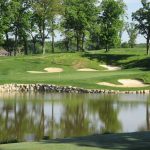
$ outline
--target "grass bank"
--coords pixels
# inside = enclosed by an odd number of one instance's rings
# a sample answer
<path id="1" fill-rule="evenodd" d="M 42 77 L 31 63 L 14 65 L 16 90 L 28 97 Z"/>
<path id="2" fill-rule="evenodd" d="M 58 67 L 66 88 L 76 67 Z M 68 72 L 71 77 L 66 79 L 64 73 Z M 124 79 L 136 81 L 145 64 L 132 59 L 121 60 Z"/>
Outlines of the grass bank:
<path id="1" fill-rule="evenodd" d="M 134 79 L 141 79 L 146 83 L 150 83 L 150 67 L 149 63 L 150 61 L 150 57 L 145 55 L 145 49 L 141 48 L 136 48 L 134 49 L 112 49 L 109 53 L 105 53 L 104 50 L 98 51 L 88 51 L 84 53 L 62 53 L 42 55 L 27 56 L 7 57 L 0 57 L 0 84 L 11 83 L 44 83 L 62 85 L 60 86 L 66 85 L 65 86 L 69 85 L 73 86 L 86 88 L 91 89 L 101 89 L 130 90 L 149 89 L 149 87 L 143 88 L 134 88 L 130 89 L 124 88 L 109 87 L 95 84 L 101 82 L 108 82 L 115 83 L 119 84 L 117 80 L 120 79 L 127 79 L 125 78 Z M 43 69 L 48 67 L 56 67 L 63 68 L 64 72 L 59 73 L 43 74 L 31 74 L 26 71 L 43 71 Z M 107 72 L 103 68 L 99 66 L 101 64 L 106 64 L 120 66 L 124 69 L 119 71 Z M 97 72 L 80 72 L 76 70 L 81 68 L 90 68 L 98 70 Z"/>

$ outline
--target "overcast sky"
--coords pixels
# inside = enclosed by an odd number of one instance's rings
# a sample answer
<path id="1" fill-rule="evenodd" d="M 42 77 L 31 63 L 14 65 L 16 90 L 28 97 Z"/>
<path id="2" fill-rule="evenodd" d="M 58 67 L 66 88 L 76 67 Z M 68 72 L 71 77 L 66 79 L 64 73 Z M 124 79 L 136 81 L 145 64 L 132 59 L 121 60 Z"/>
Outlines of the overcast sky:
<path id="1" fill-rule="evenodd" d="M 131 17 L 132 13 L 133 12 L 134 12 L 140 8 L 141 6 L 141 0 L 124 0 L 125 4 L 126 2 L 127 8 L 127 12 L 129 19 L 129 21 L 132 21 Z M 138 35 L 137 42 L 138 43 L 144 43 L 145 41 L 144 37 L 140 35 Z M 127 33 L 124 33 L 122 39 L 124 41 L 128 41 L 128 37 Z"/>

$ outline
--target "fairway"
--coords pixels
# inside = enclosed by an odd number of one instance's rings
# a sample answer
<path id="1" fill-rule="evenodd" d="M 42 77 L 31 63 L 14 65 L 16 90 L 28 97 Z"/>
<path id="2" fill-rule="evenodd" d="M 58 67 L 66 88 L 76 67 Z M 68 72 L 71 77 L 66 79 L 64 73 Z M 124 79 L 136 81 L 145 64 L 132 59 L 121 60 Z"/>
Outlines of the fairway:
<path id="1" fill-rule="evenodd" d="M 134 49 L 112 49 L 110 53 L 105 53 L 104 50 L 98 51 L 89 51 L 81 53 L 62 53 L 42 55 L 30 56 L 5 57 L 0 57 L 0 84 L 13 83 L 37 83 L 54 84 L 64 86 L 71 86 L 80 87 L 88 89 L 108 89 L 131 90 L 131 88 L 121 87 L 114 87 L 102 85 L 98 85 L 97 83 L 104 82 L 108 82 L 112 84 L 122 85 L 117 80 L 124 79 L 136 79 L 141 80 L 145 83 L 150 83 L 150 73 L 149 68 L 150 70 L 149 63 L 150 57 L 144 54 L 144 49 L 140 48 L 136 48 Z M 106 68 L 100 66 L 105 64 L 123 68 L 118 70 L 106 71 Z M 140 87 L 132 88 L 132 90 L 145 89 L 149 89 L 149 87 Z M 48 72 L 44 69 L 52 68 L 59 69 L 59 70 Z"/>

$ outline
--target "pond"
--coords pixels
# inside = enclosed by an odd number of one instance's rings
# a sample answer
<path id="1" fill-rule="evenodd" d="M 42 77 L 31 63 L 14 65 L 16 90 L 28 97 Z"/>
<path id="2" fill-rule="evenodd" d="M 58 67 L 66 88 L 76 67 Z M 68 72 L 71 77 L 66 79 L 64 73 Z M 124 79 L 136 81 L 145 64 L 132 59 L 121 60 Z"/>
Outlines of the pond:
<path id="1" fill-rule="evenodd" d="M 150 102 L 149 104 L 150 97 L 149 95 L 117 94 L 119 95 L 99 94 L 69 94 L 47 93 L 0 93 L 0 142 L 15 140 L 20 141 L 38 141 L 44 139 L 64 138 L 71 137 L 85 136 L 93 134 L 114 133 L 132 132 L 141 131 L 146 131 L 150 129 Z"/>

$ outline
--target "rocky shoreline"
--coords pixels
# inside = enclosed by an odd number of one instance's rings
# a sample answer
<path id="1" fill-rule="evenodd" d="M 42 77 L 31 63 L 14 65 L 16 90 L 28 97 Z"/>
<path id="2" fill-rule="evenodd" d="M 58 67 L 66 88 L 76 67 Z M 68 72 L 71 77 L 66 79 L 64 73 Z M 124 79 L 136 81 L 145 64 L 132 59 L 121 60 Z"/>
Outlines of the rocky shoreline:
<path id="1" fill-rule="evenodd" d="M 126 91 L 112 90 L 96 89 L 87 89 L 75 87 L 69 86 L 60 86 L 49 84 L 3 84 L 5 85 L 0 85 L 0 92 L 34 92 L 32 91 L 37 92 L 50 92 L 67 93 L 93 93 L 97 94 L 98 93 L 115 94 L 150 94 L 150 90 L 146 90 L 130 91 Z"/>

